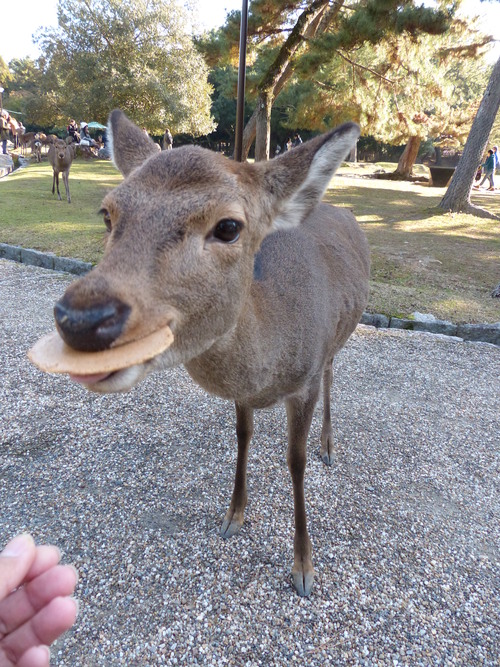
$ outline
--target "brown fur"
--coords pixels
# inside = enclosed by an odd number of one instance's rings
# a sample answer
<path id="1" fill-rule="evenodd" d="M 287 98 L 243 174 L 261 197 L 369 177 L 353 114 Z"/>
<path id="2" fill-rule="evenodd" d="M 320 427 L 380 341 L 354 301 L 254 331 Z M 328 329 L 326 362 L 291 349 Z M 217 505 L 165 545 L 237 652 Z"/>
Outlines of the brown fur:
<path id="1" fill-rule="evenodd" d="M 61 333 L 76 349 L 94 349 L 139 338 L 169 323 L 175 336 L 173 346 L 150 362 L 124 370 L 88 387 L 99 392 L 126 391 L 152 371 L 184 363 L 192 378 L 206 390 L 236 402 L 238 458 L 233 496 L 221 530 L 227 538 L 240 530 L 246 503 L 246 460 L 253 429 L 253 410 L 285 401 L 289 434 L 288 463 L 294 488 L 295 526 L 293 581 L 299 594 L 308 596 L 314 579 L 310 542 L 307 532 L 303 484 L 307 436 L 322 381 L 324 386 L 324 420 L 321 438 L 321 457 L 329 466 L 335 457 L 330 412 L 331 363 L 335 354 L 344 344 L 360 319 L 368 295 L 369 251 L 365 238 L 350 211 L 319 204 L 328 181 L 360 133 L 352 123 L 316 138 L 267 163 L 239 164 L 204 149 L 186 146 L 158 154 L 153 143 L 119 111 L 110 116 L 114 161 L 126 177 L 123 183 L 104 198 L 103 209 L 111 230 L 103 260 L 89 275 L 72 284 L 56 307 L 56 320 Z M 228 244 L 215 237 L 221 220 L 236 220 L 243 224 L 238 238 Z M 105 306 L 115 313 L 94 332 L 81 331 L 82 322 L 98 317 Z M 112 339 L 99 340 L 106 328 L 113 333 Z M 273 224 L 282 227 L 273 234 Z"/>
<path id="2" fill-rule="evenodd" d="M 55 191 L 55 186 L 57 186 L 57 191 L 58 199 L 61 200 L 59 188 L 59 174 L 62 174 L 64 184 L 68 203 L 71 203 L 69 184 L 69 173 L 72 162 L 74 158 L 74 152 L 71 145 L 67 145 L 64 140 L 56 138 L 50 145 L 48 153 L 48 159 L 53 169 L 53 176 L 52 195 Z"/>

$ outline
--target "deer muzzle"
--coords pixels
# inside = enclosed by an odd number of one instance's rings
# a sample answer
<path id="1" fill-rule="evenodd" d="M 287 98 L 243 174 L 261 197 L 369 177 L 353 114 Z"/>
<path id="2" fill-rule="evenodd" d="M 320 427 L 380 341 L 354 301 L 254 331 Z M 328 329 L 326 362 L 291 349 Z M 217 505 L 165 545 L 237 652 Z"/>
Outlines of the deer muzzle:
<path id="1" fill-rule="evenodd" d="M 54 307 L 54 315 L 58 331 L 65 342 L 74 349 L 87 352 L 94 352 L 107 349 L 119 338 L 123 331 L 130 313 L 130 307 L 117 299 L 112 299 L 103 304 L 96 304 L 84 309 L 72 307 L 65 295 Z"/>

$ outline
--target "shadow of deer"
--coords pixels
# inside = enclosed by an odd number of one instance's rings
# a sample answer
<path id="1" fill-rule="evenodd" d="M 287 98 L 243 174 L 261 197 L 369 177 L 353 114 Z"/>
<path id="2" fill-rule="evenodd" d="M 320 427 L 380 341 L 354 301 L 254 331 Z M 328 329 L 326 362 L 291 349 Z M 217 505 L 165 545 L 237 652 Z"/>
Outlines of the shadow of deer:
<path id="1" fill-rule="evenodd" d="M 304 486 L 307 440 L 315 406 L 323 383 L 324 407 L 320 454 L 325 465 L 332 465 L 336 455 L 330 412 L 333 356 L 343 347 L 359 321 L 368 297 L 369 251 L 366 239 L 350 210 L 320 204 L 331 177 L 358 139 L 359 127 L 350 122 L 298 146 L 268 162 L 238 163 L 206 149 L 190 145 L 159 153 L 154 143 L 120 111 L 113 111 L 108 122 L 114 161 L 126 179 L 104 198 L 101 210 L 108 233 L 105 255 L 94 271 L 72 284 L 55 307 L 56 326 L 67 344 L 76 350 L 97 351 L 139 339 L 168 324 L 175 336 L 172 346 L 151 360 L 110 373 L 72 378 L 98 393 L 126 392 L 152 372 L 184 364 L 191 377 L 207 391 L 235 402 L 238 451 L 234 491 L 220 531 L 225 538 L 235 535 L 242 527 L 247 499 L 247 461 L 255 410 L 285 402 L 288 425 L 288 464 L 293 486 L 295 524 L 293 582 L 299 595 L 309 596 L 313 583 L 312 545 L 307 531 Z"/>
<path id="2" fill-rule="evenodd" d="M 71 145 L 67 145 L 64 140 L 57 138 L 49 145 L 48 160 L 52 167 L 53 171 L 53 176 L 52 195 L 55 191 L 55 186 L 57 186 L 57 191 L 58 199 L 61 200 L 61 196 L 59 188 L 59 174 L 62 174 L 64 184 L 68 203 L 71 203 L 69 184 L 68 180 L 70 168 L 74 158 L 74 150 Z"/>

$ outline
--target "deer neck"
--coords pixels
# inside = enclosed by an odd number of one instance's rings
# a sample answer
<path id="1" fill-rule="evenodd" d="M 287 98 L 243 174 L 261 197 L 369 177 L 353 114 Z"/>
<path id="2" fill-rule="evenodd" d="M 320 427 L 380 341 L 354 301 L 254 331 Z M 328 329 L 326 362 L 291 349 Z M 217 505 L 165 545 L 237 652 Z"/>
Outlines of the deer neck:
<path id="1" fill-rule="evenodd" d="M 239 316 L 231 328 L 215 340 L 211 346 L 201 354 L 185 364 L 187 371 L 198 384 L 208 391 L 225 398 L 245 400 L 246 396 L 255 394 L 262 383 L 262 368 L 270 365 L 273 354 L 269 333 L 273 328 L 269 326 L 269 313 L 265 319 L 258 302 L 258 290 L 253 283 L 242 304 Z"/>

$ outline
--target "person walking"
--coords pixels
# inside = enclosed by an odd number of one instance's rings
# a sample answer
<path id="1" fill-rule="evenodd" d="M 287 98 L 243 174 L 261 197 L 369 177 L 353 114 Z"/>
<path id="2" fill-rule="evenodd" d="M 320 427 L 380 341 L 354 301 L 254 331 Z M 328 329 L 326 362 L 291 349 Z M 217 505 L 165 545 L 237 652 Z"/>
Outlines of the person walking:
<path id="1" fill-rule="evenodd" d="M 500 157 L 498 153 L 498 148 L 497 146 L 493 146 L 493 150 L 495 161 L 495 172 L 496 172 L 500 165 Z"/>
<path id="2" fill-rule="evenodd" d="M 485 161 L 481 166 L 484 170 L 484 174 L 483 178 L 479 184 L 479 186 L 474 186 L 475 189 L 479 189 L 488 178 L 490 185 L 487 189 L 489 191 L 494 191 L 494 182 L 495 160 L 494 153 L 492 149 L 488 149 L 488 156 Z"/>

